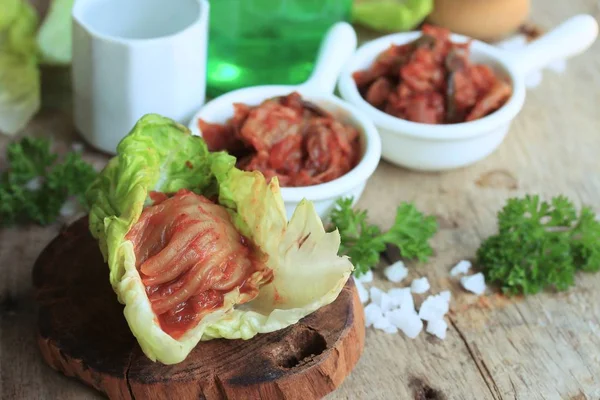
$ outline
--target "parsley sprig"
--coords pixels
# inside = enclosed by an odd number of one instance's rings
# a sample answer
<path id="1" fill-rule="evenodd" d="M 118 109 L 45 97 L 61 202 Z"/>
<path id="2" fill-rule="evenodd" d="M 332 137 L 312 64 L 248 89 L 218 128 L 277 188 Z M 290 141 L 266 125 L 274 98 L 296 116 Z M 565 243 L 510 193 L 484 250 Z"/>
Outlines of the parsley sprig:
<path id="1" fill-rule="evenodd" d="M 337 201 L 335 207 L 330 216 L 332 225 L 338 229 L 341 237 L 340 254 L 349 256 L 355 267 L 354 275 L 359 276 L 376 266 L 379 262 L 381 254 L 385 250 L 388 243 L 399 248 L 401 256 L 407 259 L 416 259 L 422 262 L 426 261 L 433 252 L 429 241 L 438 229 L 436 219 L 432 216 L 426 216 L 416 209 L 415 205 L 408 203 L 402 203 L 397 209 L 394 224 L 388 231 L 382 232 L 378 226 L 368 223 L 368 215 L 366 210 L 356 210 L 352 208 L 353 198 L 345 198 Z"/>
<path id="2" fill-rule="evenodd" d="M 7 146 L 8 169 L 0 175 L 0 226 L 8 226 L 18 223 L 34 222 L 43 225 L 54 222 L 59 215 L 61 207 L 70 196 L 74 196 L 84 205 L 84 192 L 98 174 L 91 165 L 82 160 L 80 154 L 75 152 L 68 153 L 62 162 L 58 162 L 58 155 L 51 152 L 49 139 L 25 137 L 21 141 L 12 143 Z M 39 188 L 32 188 L 27 184 L 33 180 L 39 180 Z"/>
<path id="3" fill-rule="evenodd" d="M 549 202 L 541 201 L 538 195 L 510 199 L 498 215 L 499 232 L 485 240 L 477 252 L 478 263 L 482 267 L 488 281 L 496 283 L 508 294 L 534 294 L 546 288 L 564 290 L 574 284 L 574 275 L 577 270 L 596 271 L 600 270 L 600 223 L 596 218 L 594 212 L 588 207 L 583 207 L 578 214 L 573 203 L 564 196 L 555 197 Z"/>

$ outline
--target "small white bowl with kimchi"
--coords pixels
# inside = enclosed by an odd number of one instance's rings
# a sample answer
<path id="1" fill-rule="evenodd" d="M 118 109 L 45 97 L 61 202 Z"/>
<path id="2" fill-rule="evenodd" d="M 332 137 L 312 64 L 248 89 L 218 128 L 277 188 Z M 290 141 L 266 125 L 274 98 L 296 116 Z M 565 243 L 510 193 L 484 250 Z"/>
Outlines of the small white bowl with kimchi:
<path id="1" fill-rule="evenodd" d="M 342 67 L 356 49 L 356 35 L 350 24 L 340 23 L 330 29 L 323 42 L 314 72 L 307 82 L 297 86 L 281 85 L 267 85 L 240 89 L 223 95 L 207 103 L 192 119 L 189 126 L 192 133 L 203 137 L 211 151 L 226 151 L 236 157 L 238 168 L 250 171 L 260 171 L 268 179 L 277 177 L 289 219 L 299 203 L 304 199 L 312 201 L 320 217 L 325 219 L 339 198 L 351 197 L 358 201 L 368 180 L 375 170 L 381 157 L 381 141 L 375 126 L 363 111 L 332 95 Z"/>
<path id="2" fill-rule="evenodd" d="M 358 108 L 374 121 L 382 140 L 382 157 L 394 164 L 416 170 L 431 171 L 447 170 L 466 166 L 481 160 L 498 148 L 508 132 L 512 121 L 520 111 L 525 99 L 524 77 L 530 72 L 538 70 L 553 61 L 574 56 L 588 49 L 597 37 L 598 25 L 594 18 L 588 15 L 580 15 L 570 19 L 518 52 L 507 52 L 488 44 L 435 27 L 425 26 L 422 32 L 398 33 L 379 38 L 360 47 L 341 73 L 339 87 L 342 98 Z"/>

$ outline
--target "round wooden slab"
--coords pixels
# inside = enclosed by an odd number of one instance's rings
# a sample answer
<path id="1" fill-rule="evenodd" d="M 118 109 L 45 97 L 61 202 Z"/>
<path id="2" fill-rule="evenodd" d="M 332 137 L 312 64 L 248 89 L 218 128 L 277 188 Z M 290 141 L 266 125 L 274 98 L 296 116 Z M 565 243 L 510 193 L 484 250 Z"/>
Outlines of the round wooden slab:
<path id="1" fill-rule="evenodd" d="M 153 362 L 146 358 L 129 329 L 123 314 L 123 306 L 119 304 L 108 280 L 108 267 L 104 262 L 96 242 L 89 233 L 86 218 L 82 218 L 57 236 L 41 254 L 32 270 L 37 299 L 40 304 L 38 327 L 38 343 L 45 361 L 53 368 L 68 376 L 76 378 L 114 399 L 317 399 L 334 390 L 350 372 L 360 357 L 364 344 L 364 314 L 353 283 L 351 279 L 335 302 L 306 317 L 298 323 L 281 331 L 259 335 L 250 340 L 216 340 L 200 343 L 182 363 L 169 366 Z"/>

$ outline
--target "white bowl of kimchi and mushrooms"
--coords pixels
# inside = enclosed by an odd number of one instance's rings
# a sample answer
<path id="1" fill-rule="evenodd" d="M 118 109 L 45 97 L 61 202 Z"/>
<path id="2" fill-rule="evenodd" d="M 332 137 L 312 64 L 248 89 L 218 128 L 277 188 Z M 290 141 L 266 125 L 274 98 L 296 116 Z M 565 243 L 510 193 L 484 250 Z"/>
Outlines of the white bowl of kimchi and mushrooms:
<path id="1" fill-rule="evenodd" d="M 356 202 L 364 190 L 367 181 L 377 167 L 381 154 L 381 143 L 375 126 L 363 113 L 332 95 L 312 93 L 311 88 L 283 86 L 264 86 L 238 90 L 207 103 L 193 119 L 190 128 L 193 133 L 203 136 L 211 151 L 224 150 L 237 157 L 237 168 L 260 171 L 269 179 L 274 177 L 278 178 L 287 213 L 291 215 L 298 204 L 304 199 L 312 201 L 319 215 L 324 219 L 333 208 L 336 200 L 343 197 L 353 197 Z"/>
<path id="2" fill-rule="evenodd" d="M 585 51 L 597 37 L 597 22 L 591 16 L 581 15 L 574 17 L 518 52 L 509 53 L 498 48 L 443 29 L 425 25 L 422 32 L 399 33 L 386 36 L 367 43 L 359 48 L 343 70 L 338 83 L 342 98 L 358 108 L 374 121 L 382 140 L 382 157 L 395 164 L 416 170 L 437 171 L 467 166 L 490 155 L 503 141 L 513 120 L 521 110 L 525 97 L 524 77 L 553 61 L 570 57 Z"/>

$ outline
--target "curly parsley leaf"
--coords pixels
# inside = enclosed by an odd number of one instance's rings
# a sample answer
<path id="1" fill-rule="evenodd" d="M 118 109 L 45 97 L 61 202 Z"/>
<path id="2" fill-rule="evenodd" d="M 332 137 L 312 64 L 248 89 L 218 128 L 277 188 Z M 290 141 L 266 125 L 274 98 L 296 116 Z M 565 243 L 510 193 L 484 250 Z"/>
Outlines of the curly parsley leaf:
<path id="1" fill-rule="evenodd" d="M 389 231 L 384 234 L 383 238 L 385 242 L 394 245 L 398 247 L 402 256 L 407 259 L 416 259 L 422 262 L 426 262 L 433 252 L 428 240 L 437 232 L 438 226 L 435 217 L 431 216 L 426 216 L 416 209 L 413 204 L 403 203 L 398 207 L 394 224 Z"/>
<path id="2" fill-rule="evenodd" d="M 24 184 L 35 177 L 44 175 L 47 168 L 53 164 L 57 160 L 57 155 L 50 152 L 50 142 L 47 140 L 30 138 L 26 137 L 19 142 L 13 142 L 7 146 L 7 158 L 10 168 L 10 173 L 6 176 L 13 184 Z"/>
<path id="3" fill-rule="evenodd" d="M 433 216 L 424 216 L 413 204 L 403 203 L 398 207 L 394 224 L 388 231 L 382 233 L 378 226 L 367 223 L 368 214 L 366 210 L 352 210 L 353 198 L 345 198 L 337 201 L 336 206 L 330 215 L 331 223 L 340 233 L 341 239 L 340 254 L 349 256 L 355 267 L 354 275 L 360 276 L 376 266 L 380 260 L 381 253 L 385 251 L 387 243 L 399 248 L 401 255 L 407 259 L 415 259 L 426 262 L 432 251 L 429 241 L 437 230 L 437 224 Z"/>
<path id="4" fill-rule="evenodd" d="M 74 152 L 68 153 L 63 162 L 57 162 L 59 156 L 51 152 L 50 141 L 46 139 L 26 137 L 20 141 L 9 144 L 7 148 L 7 158 L 10 168 L 0 176 L 0 226 L 8 226 L 18 223 L 34 222 L 43 225 L 54 222 L 60 213 L 61 208 L 67 199 L 72 196 L 76 197 L 85 206 L 83 201 L 85 190 L 98 174 L 91 165 L 82 160 L 80 155 Z M 39 181 L 36 185 L 27 184 L 33 180 Z"/>
<path id="5" fill-rule="evenodd" d="M 482 267 L 488 281 L 500 285 L 504 292 L 510 294 L 533 294 L 548 288 L 564 290 L 574 284 L 574 275 L 577 270 L 596 271 L 600 268 L 600 223 L 589 208 L 584 207 L 578 216 L 575 205 L 564 196 L 555 197 L 549 202 L 541 201 L 539 196 L 527 196 L 523 198 L 509 199 L 506 205 L 498 214 L 498 222 L 499 232 L 483 242 L 477 253 L 478 262 Z"/>
<path id="6" fill-rule="evenodd" d="M 84 195 L 91 182 L 96 178 L 97 174 L 93 167 L 82 159 L 79 153 L 71 152 L 67 154 L 63 163 L 55 165 L 47 176 L 47 184 L 49 188 L 58 191 L 62 191 L 66 192 L 68 196 L 76 196 L 82 205 L 85 205 Z"/>
<path id="7" fill-rule="evenodd" d="M 588 207 L 583 207 L 576 225 L 572 230 L 571 235 L 571 249 L 575 266 L 577 268 L 587 272 L 596 272 L 600 270 L 600 222 L 596 217 L 595 213 Z"/>

